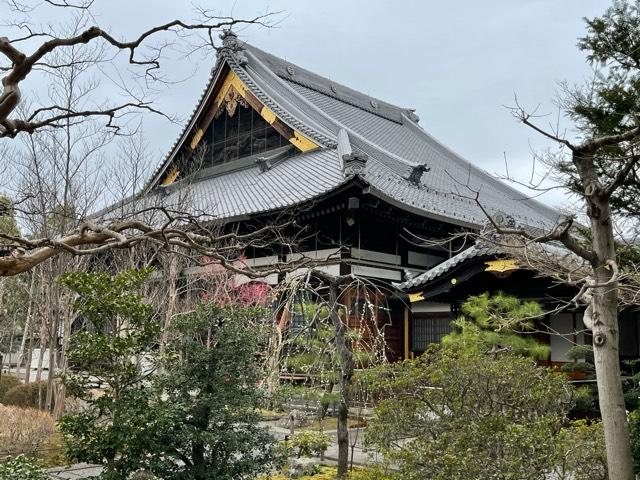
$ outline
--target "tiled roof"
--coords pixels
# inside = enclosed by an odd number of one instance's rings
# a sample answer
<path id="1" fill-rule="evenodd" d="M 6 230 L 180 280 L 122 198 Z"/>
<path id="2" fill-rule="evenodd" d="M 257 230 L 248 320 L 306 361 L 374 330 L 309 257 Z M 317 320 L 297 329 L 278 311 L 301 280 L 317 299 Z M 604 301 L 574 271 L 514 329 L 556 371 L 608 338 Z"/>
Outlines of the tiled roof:
<path id="1" fill-rule="evenodd" d="M 499 256 L 503 256 L 526 259 L 523 263 L 523 268 L 535 270 L 541 265 L 545 266 L 550 264 L 557 265 L 558 271 L 572 272 L 576 278 L 582 278 L 585 269 L 588 265 L 585 260 L 581 258 L 560 244 L 554 243 L 537 243 L 529 245 L 518 240 L 507 237 L 500 239 L 496 236 L 495 243 L 485 240 L 478 240 L 475 244 L 419 275 L 400 283 L 393 285 L 400 290 L 407 291 L 415 291 L 453 270 L 458 266 L 470 260 L 478 258 L 489 258 Z"/>
<path id="2" fill-rule="evenodd" d="M 282 120 L 320 145 L 320 150 L 300 155 L 281 162 L 278 167 L 263 173 L 256 167 L 190 182 L 189 187 L 193 195 L 194 207 L 227 218 L 292 206 L 323 194 L 347 181 L 337 148 L 339 131 L 345 131 L 354 152 L 368 157 L 364 170 L 358 176 L 370 185 L 372 193 L 401 207 L 426 216 L 439 218 L 462 225 L 476 227 L 486 223 L 486 217 L 473 198 L 478 190 L 480 203 L 491 213 L 512 217 L 517 223 L 536 228 L 543 228 L 555 222 L 558 212 L 531 199 L 463 159 L 428 135 L 417 123 L 417 118 L 411 110 L 395 106 L 348 88 L 245 43 L 234 41 L 233 48 L 221 48 L 218 70 L 226 62 L 256 96 Z M 412 168 L 424 164 L 429 168 L 417 186 L 408 181 Z M 216 76 L 214 72 L 201 103 L 205 102 Z M 172 158 L 171 153 L 160 172 Z M 173 150 L 180 148 L 180 138 Z M 189 134 L 186 130 L 181 138 Z"/>
<path id="3" fill-rule="evenodd" d="M 185 180 L 169 187 L 169 195 L 162 200 L 165 206 L 185 206 L 195 214 L 201 213 L 218 218 L 229 218 L 281 209 L 300 202 L 311 200 L 340 186 L 345 180 L 342 171 L 342 164 L 335 149 L 322 149 L 296 156 L 276 163 L 263 173 L 256 167 L 246 168 L 193 181 Z"/>
<path id="4" fill-rule="evenodd" d="M 395 285 L 398 289 L 406 291 L 414 290 L 434 280 L 450 271 L 457 266 L 466 261 L 478 257 L 482 257 L 496 255 L 500 253 L 498 248 L 494 246 L 479 243 L 468 248 L 450 258 L 427 271 L 404 282 Z"/>

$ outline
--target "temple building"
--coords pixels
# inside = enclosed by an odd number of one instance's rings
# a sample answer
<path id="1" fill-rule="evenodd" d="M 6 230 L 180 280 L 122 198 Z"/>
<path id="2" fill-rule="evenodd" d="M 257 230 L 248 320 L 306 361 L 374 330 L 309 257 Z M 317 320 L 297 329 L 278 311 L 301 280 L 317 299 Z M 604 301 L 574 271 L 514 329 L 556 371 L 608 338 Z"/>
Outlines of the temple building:
<path id="1" fill-rule="evenodd" d="M 521 268 L 488 246 L 461 244 L 459 233 L 477 231 L 487 224 L 487 214 L 532 229 L 547 229 L 557 221 L 558 212 L 526 196 L 451 151 L 427 133 L 413 109 L 396 106 L 330 80 L 239 40 L 235 34 L 226 31 L 215 67 L 190 119 L 147 187 L 147 195 L 171 204 L 187 200 L 192 212 L 203 212 L 229 224 L 267 224 L 287 213 L 307 232 L 297 249 L 252 249 L 244 253 L 250 265 L 261 265 L 302 255 L 327 260 L 322 268 L 337 275 L 350 273 L 395 287 L 406 294 L 389 295 L 388 321 L 385 328 L 390 358 L 405 358 L 419 353 L 449 331 L 451 318 L 468 295 L 489 290 L 501 290 L 545 302 L 563 295 L 550 289 L 550 282 L 536 277 L 535 273 Z M 585 341 L 578 313 L 568 312 L 547 319 L 560 336 L 548 336 L 554 361 L 564 361 L 569 344 Z M 274 285 L 283 279 L 272 274 L 261 281 Z M 632 345 L 637 351 L 637 328 Z"/>

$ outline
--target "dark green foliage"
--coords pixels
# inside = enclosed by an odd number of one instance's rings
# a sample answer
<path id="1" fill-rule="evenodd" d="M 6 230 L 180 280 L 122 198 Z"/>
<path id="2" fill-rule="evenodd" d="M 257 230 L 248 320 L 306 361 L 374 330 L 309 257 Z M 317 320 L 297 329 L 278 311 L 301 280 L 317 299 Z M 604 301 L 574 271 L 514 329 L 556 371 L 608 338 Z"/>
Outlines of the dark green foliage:
<path id="1" fill-rule="evenodd" d="M 562 371 L 580 375 L 582 379 L 589 382 L 576 389 L 574 406 L 569 414 L 571 418 L 578 419 L 591 419 L 600 418 L 597 388 L 595 381 L 596 376 L 594 362 L 593 349 L 593 345 L 574 345 L 567 351 L 566 356 L 571 362 L 565 364 L 561 367 Z"/>
<path id="2" fill-rule="evenodd" d="M 77 293 L 78 297 L 74 304 L 74 308 L 82 313 L 83 318 L 96 330 L 102 330 L 106 327 L 111 327 L 111 333 L 115 330 L 120 322 L 125 319 L 134 326 L 146 326 L 148 318 L 153 311 L 152 306 L 144 303 L 138 291 L 151 273 L 153 269 L 143 269 L 139 270 L 128 270 L 113 276 L 105 273 L 99 273 L 77 272 L 63 275 L 61 282 L 70 289 Z M 147 333 L 148 327 L 141 332 L 131 332 L 137 334 Z"/>
<path id="3" fill-rule="evenodd" d="M 32 382 L 28 384 L 20 384 L 8 390 L 4 397 L 3 404 L 17 406 L 25 408 L 39 408 L 44 402 L 47 389 L 47 381 L 41 381 L 39 382 Z"/>
<path id="4" fill-rule="evenodd" d="M 165 365 L 165 373 L 157 379 L 164 396 L 163 407 L 169 412 L 173 422 L 172 428 L 158 438 L 159 443 L 166 446 L 151 460 L 149 469 L 162 478 L 228 480 L 242 478 L 253 478 L 260 473 L 268 473 L 280 460 L 275 449 L 275 441 L 265 428 L 258 426 L 260 394 L 257 384 L 262 372 L 256 356 L 258 333 L 255 320 L 264 313 L 254 308 L 219 307 L 214 305 L 201 305 L 194 313 L 177 317 L 173 325 L 175 336 L 170 354 Z"/>
<path id="5" fill-rule="evenodd" d="M 630 379 L 623 382 L 623 387 L 625 404 L 625 408 L 630 411 L 632 411 L 640 409 L 640 374 L 636 374 Z"/>
<path id="6" fill-rule="evenodd" d="M 484 294 L 469 297 L 462 307 L 463 316 L 459 317 L 454 323 L 454 331 L 450 334 L 443 338 L 443 344 L 454 345 L 469 352 L 484 353 L 507 351 L 535 358 L 546 358 L 549 354 L 549 347 L 539 343 L 532 337 L 526 335 L 534 328 L 534 320 L 542 317 L 544 312 L 538 303 L 531 301 L 523 301 L 513 296 L 500 293 L 494 295 Z"/>
<path id="7" fill-rule="evenodd" d="M 566 367 L 572 371 L 581 372 L 587 379 L 591 379 L 595 378 L 594 355 L 592 345 L 585 344 L 583 345 L 574 345 L 567 351 L 566 356 L 572 363 L 566 365 Z"/>
<path id="8" fill-rule="evenodd" d="M 16 377 L 12 375 L 7 374 L 3 374 L 0 378 L 0 403 L 5 403 L 5 396 L 8 391 L 13 388 L 21 384 L 20 380 Z"/>
<path id="9" fill-rule="evenodd" d="M 632 453 L 634 461 L 634 469 L 636 473 L 640 473 L 640 410 L 632 411 L 629 417 L 629 422 L 631 445 Z"/>
<path id="10" fill-rule="evenodd" d="M 152 352 L 159 334 L 159 326 L 153 317 L 154 310 L 152 306 L 143 302 L 137 291 L 151 272 L 150 270 L 129 270 L 114 276 L 81 272 L 64 275 L 61 282 L 79 295 L 73 306 L 81 314 L 86 328 L 73 336 L 68 360 L 76 372 L 64 378 L 69 393 L 79 398 L 93 400 L 88 387 L 98 384 L 107 386 L 107 390 L 112 389 L 115 397 L 120 395 L 120 389 L 133 385 L 140 381 L 144 375 L 142 364 L 145 356 Z"/>
<path id="11" fill-rule="evenodd" d="M 623 388 L 625 403 L 625 408 L 629 411 L 633 411 L 640 410 L 640 373 L 639 369 L 640 365 L 640 360 L 637 359 L 633 360 L 627 360 L 622 362 L 623 366 L 623 371 L 627 376 L 627 378 L 623 380 Z"/>
<path id="12" fill-rule="evenodd" d="M 571 412 L 571 418 L 600 418 L 597 387 L 594 380 L 596 379 L 592 345 L 574 345 L 567 353 L 567 357 L 573 362 L 562 365 L 562 370 L 566 372 L 580 372 L 586 381 L 594 381 L 582 386 L 577 391 L 575 405 Z M 627 377 L 622 384 L 626 411 L 633 411 L 640 408 L 640 373 L 636 373 L 639 361 L 634 360 L 622 362 Z"/>
<path id="13" fill-rule="evenodd" d="M 636 127 L 635 119 L 640 101 L 640 13 L 640 2 L 633 0 L 628 1 L 614 0 L 611 6 L 602 16 L 586 20 L 587 34 L 579 40 L 578 47 L 586 53 L 588 61 L 595 67 L 596 74 L 593 80 L 582 87 L 571 87 L 566 85 L 562 102 L 565 110 L 585 138 L 591 138 L 626 132 Z M 599 151 L 596 160 L 597 173 L 602 183 L 611 181 L 634 151 L 636 141 L 613 144 Z M 640 193 L 640 188 L 635 175 L 630 175 L 611 198 L 613 210 L 622 215 L 637 216 L 640 212 L 640 204 L 637 200 Z M 566 185 L 572 190 L 579 193 L 582 187 L 574 166 L 568 160 L 559 163 L 560 170 L 567 176 Z"/>
<path id="14" fill-rule="evenodd" d="M 577 388 L 574 397 L 574 405 L 569 414 L 570 417 L 574 419 L 600 419 L 600 414 L 598 402 L 597 386 L 594 382 Z"/>
<path id="15" fill-rule="evenodd" d="M 75 304 L 88 326 L 73 338 L 69 359 L 76 371 L 62 378 L 70 392 L 85 400 L 88 406 L 78 413 L 64 417 L 58 422 L 66 441 L 69 456 L 77 460 L 105 465 L 101 479 L 124 480 L 134 471 L 145 470 L 166 479 L 188 480 L 254 478 L 256 474 L 268 471 L 278 463 L 273 439 L 266 430 L 258 426 L 258 414 L 260 365 L 255 356 L 260 332 L 251 326 L 263 312 L 257 309 L 238 309 L 201 306 L 193 314 L 177 316 L 173 324 L 174 337 L 160 375 L 155 370 L 161 364 L 155 347 L 159 331 L 151 306 L 144 303 L 136 292 L 150 271 L 128 271 L 115 275 L 76 273 L 64 277 L 63 283 L 80 295 Z M 90 390 L 97 382 L 102 386 L 100 395 Z"/>
<path id="16" fill-rule="evenodd" d="M 153 353 L 159 329 L 153 317 L 153 308 L 143 302 L 137 291 L 149 274 L 149 270 L 131 270 L 112 276 L 105 274 L 73 273 L 64 276 L 61 282 L 79 295 L 74 305 L 86 323 L 86 328 L 74 336 L 68 359 L 74 370 L 61 378 L 70 394 L 85 401 L 88 407 L 77 413 L 63 417 L 58 424 L 65 439 L 68 457 L 80 461 L 103 464 L 106 468 L 102 478 L 120 480 L 143 466 L 145 454 L 157 448 L 155 431 L 164 428 L 168 419 L 154 401 L 154 394 L 146 378 L 154 370 Z M 98 384 L 103 388 L 98 396 L 94 389 Z"/>

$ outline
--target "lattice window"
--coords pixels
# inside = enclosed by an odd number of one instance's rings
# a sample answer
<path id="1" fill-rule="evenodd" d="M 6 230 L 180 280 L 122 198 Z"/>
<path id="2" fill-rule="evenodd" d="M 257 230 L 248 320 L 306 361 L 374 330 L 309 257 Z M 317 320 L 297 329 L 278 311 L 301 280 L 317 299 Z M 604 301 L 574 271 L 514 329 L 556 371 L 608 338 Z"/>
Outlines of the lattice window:
<path id="1" fill-rule="evenodd" d="M 419 317 L 414 316 L 412 320 L 412 333 L 411 350 L 415 352 L 422 352 L 426 350 L 431 343 L 439 343 L 445 335 L 449 334 L 452 330 L 451 325 L 452 319 L 448 316 L 439 316 Z"/>
<path id="2" fill-rule="evenodd" d="M 208 143 L 208 150 L 204 167 L 224 164 L 240 158 L 263 153 L 290 144 L 285 138 L 268 123 L 264 119 L 259 113 L 249 106 L 238 103 L 237 108 L 231 111 L 227 109 L 220 109 L 220 113 L 210 126 L 205 137 Z"/>

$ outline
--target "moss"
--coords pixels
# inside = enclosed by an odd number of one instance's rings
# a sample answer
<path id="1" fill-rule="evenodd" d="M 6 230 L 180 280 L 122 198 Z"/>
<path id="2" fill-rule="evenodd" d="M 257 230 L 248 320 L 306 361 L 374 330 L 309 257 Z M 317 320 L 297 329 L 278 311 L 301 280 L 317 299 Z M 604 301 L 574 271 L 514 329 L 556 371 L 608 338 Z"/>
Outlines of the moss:
<path id="1" fill-rule="evenodd" d="M 68 465 L 70 462 L 65 455 L 64 450 L 64 444 L 62 436 L 58 431 L 47 439 L 39 455 L 41 462 L 45 467 L 55 467 Z"/>

